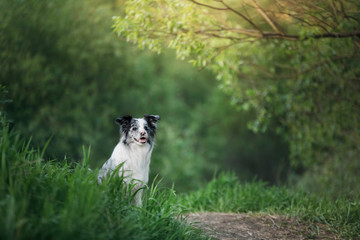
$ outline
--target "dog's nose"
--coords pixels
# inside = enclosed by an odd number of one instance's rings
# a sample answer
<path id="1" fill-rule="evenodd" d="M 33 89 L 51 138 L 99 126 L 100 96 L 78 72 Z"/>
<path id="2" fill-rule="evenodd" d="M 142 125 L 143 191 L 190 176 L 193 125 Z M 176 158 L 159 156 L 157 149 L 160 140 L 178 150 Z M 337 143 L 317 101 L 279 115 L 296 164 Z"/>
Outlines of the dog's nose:
<path id="1" fill-rule="evenodd" d="M 145 131 L 141 131 L 140 134 L 142 136 L 143 136 L 147 133 Z"/>

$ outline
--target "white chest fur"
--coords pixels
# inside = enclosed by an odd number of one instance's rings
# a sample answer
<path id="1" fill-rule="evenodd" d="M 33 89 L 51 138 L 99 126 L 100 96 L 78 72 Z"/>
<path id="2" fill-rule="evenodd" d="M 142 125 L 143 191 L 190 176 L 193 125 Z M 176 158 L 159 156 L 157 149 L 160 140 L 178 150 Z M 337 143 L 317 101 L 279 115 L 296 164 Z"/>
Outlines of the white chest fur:
<path id="1" fill-rule="evenodd" d="M 138 180 L 146 184 L 148 183 L 149 169 L 150 162 L 152 150 L 152 147 L 148 144 L 141 146 L 133 144 L 129 145 L 125 145 L 119 142 L 113 151 L 109 161 L 112 161 L 111 168 L 116 169 L 119 165 L 123 163 L 121 168 L 119 174 L 124 174 L 125 178 L 125 181 L 132 179 Z"/>

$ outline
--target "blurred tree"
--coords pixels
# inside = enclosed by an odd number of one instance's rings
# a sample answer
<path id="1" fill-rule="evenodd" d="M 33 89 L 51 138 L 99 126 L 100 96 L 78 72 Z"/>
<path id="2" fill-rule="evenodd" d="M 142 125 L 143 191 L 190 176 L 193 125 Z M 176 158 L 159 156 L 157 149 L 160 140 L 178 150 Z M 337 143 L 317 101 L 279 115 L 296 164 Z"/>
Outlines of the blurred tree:
<path id="1" fill-rule="evenodd" d="M 6 110 L 22 131 L 27 135 L 34 135 L 35 143 L 41 143 L 54 136 L 53 143 L 48 150 L 61 159 L 66 152 L 76 158 L 81 154 L 79 143 L 94 145 L 101 140 L 108 142 L 99 134 L 91 134 L 90 129 L 94 132 L 104 132 L 103 121 L 108 121 L 109 117 L 118 113 L 115 109 L 106 109 L 106 104 L 113 100 L 113 96 L 102 94 L 114 87 L 123 88 L 129 84 L 129 78 L 126 71 L 118 65 L 127 66 L 124 53 L 126 49 L 120 44 L 113 44 L 113 40 L 108 30 L 96 27 L 110 23 L 105 18 L 107 9 L 96 7 L 95 1 L 87 1 L 94 8 L 84 7 L 84 2 L 78 1 L 70 4 L 69 1 L 0 1 L 1 20 L 0 27 L 1 66 L 0 76 L 4 85 L 8 87 L 10 98 L 14 100 L 14 104 L 9 104 Z M 109 82 L 114 76 L 118 77 L 118 86 L 113 86 Z M 94 114 L 93 109 L 97 109 L 99 114 Z M 121 95 L 117 100 L 121 101 Z"/>
<path id="2" fill-rule="evenodd" d="M 250 0 L 240 1 L 227 0 L 191 1 L 173 0 L 127 1 L 126 16 L 114 18 L 114 30 L 129 41 L 136 43 L 141 48 L 148 48 L 156 52 L 167 46 L 176 50 L 177 56 L 182 59 L 188 58 L 194 65 L 201 68 L 208 67 L 215 72 L 222 88 L 231 95 L 233 103 L 240 109 L 255 111 L 257 116 L 248 126 L 256 132 L 274 128 L 288 139 L 291 159 L 295 165 L 310 168 L 322 177 L 316 180 L 321 186 L 328 185 L 336 180 L 347 188 L 338 187 L 333 191 L 344 190 L 350 195 L 352 191 L 360 193 L 358 184 L 360 173 L 360 90 L 360 50 L 360 5 L 358 1 L 346 0 L 294 1 L 264 1 Z"/>

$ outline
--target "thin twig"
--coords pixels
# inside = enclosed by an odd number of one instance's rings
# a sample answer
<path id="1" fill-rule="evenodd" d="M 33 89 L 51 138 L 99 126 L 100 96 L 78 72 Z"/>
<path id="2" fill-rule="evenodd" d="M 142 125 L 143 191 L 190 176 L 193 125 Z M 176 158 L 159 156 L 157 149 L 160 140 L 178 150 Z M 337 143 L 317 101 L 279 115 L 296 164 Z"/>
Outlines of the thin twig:
<path id="1" fill-rule="evenodd" d="M 231 7 L 222 0 L 218 1 L 220 2 L 229 10 L 233 12 L 237 15 L 244 19 L 247 22 L 254 28 L 260 32 L 262 32 L 262 30 L 252 21 L 240 12 Z"/>
<path id="2" fill-rule="evenodd" d="M 222 10 L 220 11 L 227 10 L 229 9 L 225 8 L 220 8 L 209 5 L 195 1 L 196 0 L 188 0 L 190 1 L 197 5 L 203 6 L 209 8 L 216 10 Z"/>
<path id="3" fill-rule="evenodd" d="M 302 18 L 290 13 L 279 11 L 280 14 L 283 14 L 295 19 L 309 26 L 314 27 L 319 27 L 325 31 L 326 32 L 328 32 L 327 28 L 326 28 L 323 26 L 319 24 L 313 24 L 309 22 Z"/>

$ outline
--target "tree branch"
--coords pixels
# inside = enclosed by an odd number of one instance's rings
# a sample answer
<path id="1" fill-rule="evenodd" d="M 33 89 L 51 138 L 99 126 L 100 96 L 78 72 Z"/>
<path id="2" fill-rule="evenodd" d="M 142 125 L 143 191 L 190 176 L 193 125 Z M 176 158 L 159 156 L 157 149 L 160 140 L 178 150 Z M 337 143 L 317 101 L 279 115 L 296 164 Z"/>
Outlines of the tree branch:
<path id="1" fill-rule="evenodd" d="M 195 31 L 195 33 L 199 33 L 199 34 L 203 33 L 212 32 L 234 32 L 246 35 L 252 37 L 260 38 L 262 35 L 257 31 L 249 29 L 230 28 L 222 28 L 220 29 L 207 29 L 203 30 Z"/>
<path id="2" fill-rule="evenodd" d="M 220 8 L 205 4 L 198 2 L 194 0 L 188 0 L 191 2 L 197 5 L 206 7 L 211 9 L 223 11 L 224 10 L 229 10 L 226 8 Z"/>
<path id="3" fill-rule="evenodd" d="M 280 33 L 282 32 L 277 28 L 277 27 L 273 21 L 271 19 L 265 12 L 257 2 L 256 0 L 252 0 L 253 4 L 254 4 L 256 9 L 263 17 L 274 30 L 275 32 Z"/>
<path id="4" fill-rule="evenodd" d="M 353 31 L 351 32 L 341 32 L 337 33 L 331 32 L 322 34 L 318 34 L 306 36 L 302 39 L 305 40 L 312 38 L 316 39 L 327 38 L 341 38 L 356 37 L 360 37 L 360 31 Z M 269 33 L 266 32 L 262 34 L 264 38 L 275 38 L 280 39 L 295 40 L 299 40 L 302 38 L 298 35 L 285 35 L 277 33 L 273 33 L 269 32 Z"/>
<path id="5" fill-rule="evenodd" d="M 195 33 L 200 34 L 205 34 L 209 35 L 214 33 L 211 32 L 235 32 L 237 33 L 246 35 L 250 37 L 253 37 L 261 39 L 261 38 L 266 39 L 281 39 L 297 41 L 298 40 L 306 40 L 312 38 L 316 39 L 327 38 L 339 38 L 356 37 L 360 37 L 360 31 L 346 32 L 342 32 L 338 33 L 330 32 L 325 33 L 306 36 L 302 38 L 301 37 L 300 35 L 290 35 L 281 33 L 267 32 L 260 33 L 254 30 L 250 29 L 228 28 L 224 28 L 220 29 L 212 29 L 195 31 Z M 240 39 L 240 38 L 228 36 L 214 35 L 213 35 L 214 37 L 231 39 L 233 40 Z"/>

